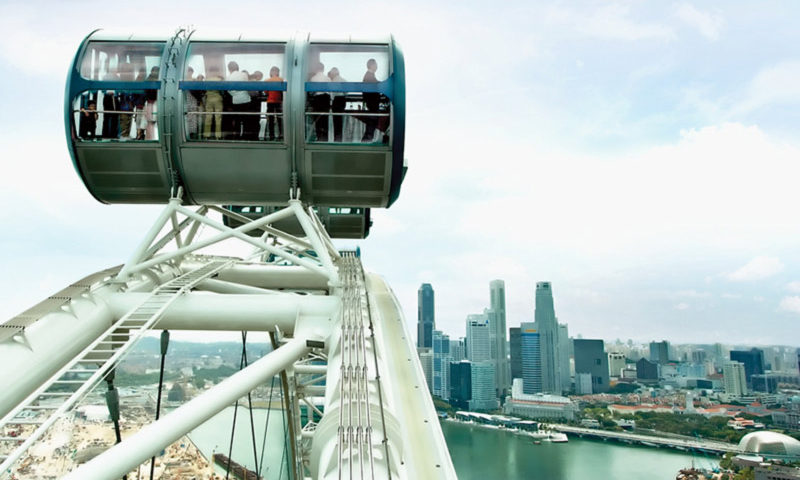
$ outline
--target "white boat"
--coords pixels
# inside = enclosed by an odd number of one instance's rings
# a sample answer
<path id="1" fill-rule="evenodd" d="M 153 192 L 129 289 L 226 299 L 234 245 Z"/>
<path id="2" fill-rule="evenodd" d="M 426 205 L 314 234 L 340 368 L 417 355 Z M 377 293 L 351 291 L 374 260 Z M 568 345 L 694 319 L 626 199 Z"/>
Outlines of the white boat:
<path id="1" fill-rule="evenodd" d="M 568 438 L 566 434 L 559 432 L 550 432 L 547 439 L 549 441 L 552 443 L 566 443 L 568 442 Z"/>

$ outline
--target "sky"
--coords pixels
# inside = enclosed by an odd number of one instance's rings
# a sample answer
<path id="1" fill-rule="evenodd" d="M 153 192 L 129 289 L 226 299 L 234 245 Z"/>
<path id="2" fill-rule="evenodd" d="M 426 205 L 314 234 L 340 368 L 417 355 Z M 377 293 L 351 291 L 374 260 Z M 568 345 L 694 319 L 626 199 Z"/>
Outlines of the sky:
<path id="1" fill-rule="evenodd" d="M 800 345 L 800 188 L 800 55 L 799 4 L 792 2 L 653 2 L 635 1 L 379 2 L 238 2 L 230 6 L 206 1 L 121 4 L 3 0 L 0 4 L 0 163 L 0 273 L 0 318 L 7 319 L 86 274 L 124 262 L 159 212 L 159 206 L 100 205 L 88 194 L 72 167 L 64 136 L 63 101 L 66 72 L 83 37 L 96 28 L 168 36 L 181 26 L 272 36 L 302 31 L 335 33 L 393 33 L 404 50 L 407 74 L 407 174 L 399 199 L 390 209 L 375 211 L 371 235 L 360 243 L 366 268 L 385 277 L 402 303 L 410 331 L 416 332 L 416 292 L 422 282 L 434 285 L 436 326 L 452 336 L 463 336 L 465 316 L 488 308 L 490 280 L 506 280 L 508 327 L 533 319 L 535 283 L 551 280 L 558 319 L 584 338 L 707 343 Z"/>

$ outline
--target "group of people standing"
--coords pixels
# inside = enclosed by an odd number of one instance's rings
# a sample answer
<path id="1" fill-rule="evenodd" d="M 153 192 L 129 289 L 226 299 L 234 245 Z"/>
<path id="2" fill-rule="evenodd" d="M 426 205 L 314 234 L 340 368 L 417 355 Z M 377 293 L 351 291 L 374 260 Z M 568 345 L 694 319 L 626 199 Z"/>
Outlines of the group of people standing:
<path id="1" fill-rule="evenodd" d="M 86 92 L 82 97 L 79 115 L 79 138 L 86 140 L 104 139 L 141 140 L 157 140 L 156 126 L 157 122 L 156 110 L 157 90 L 132 91 L 112 90 Z M 159 81 L 159 67 L 152 67 L 148 76 L 145 69 L 141 68 L 135 78 L 133 64 L 124 61 L 115 68 L 110 68 L 103 81 L 141 82 L 143 81 Z M 100 135 L 97 134 L 97 123 L 100 117 L 102 112 L 102 123 Z M 97 109 L 98 101 L 102 103 L 103 111 Z"/>
<path id="2" fill-rule="evenodd" d="M 187 117 L 187 130 L 190 138 L 195 139 L 200 138 L 208 140 L 259 140 L 260 122 L 263 115 L 262 103 L 267 102 L 267 127 L 264 137 L 270 141 L 283 140 L 283 128 L 282 115 L 283 91 L 213 90 L 189 90 L 186 95 Z M 262 71 L 256 71 L 251 74 L 245 70 L 240 70 L 238 63 L 232 60 L 227 64 L 228 77 L 224 80 L 217 67 L 210 66 L 207 78 L 202 75 L 194 76 L 194 71 L 190 66 L 187 70 L 186 79 L 190 81 L 228 81 L 241 82 L 254 81 L 283 82 L 279 68 L 274 66 L 270 69 L 269 76 L 265 81 Z"/>
<path id="3" fill-rule="evenodd" d="M 312 119 L 316 140 L 323 142 L 328 141 L 329 135 L 329 122 L 327 112 L 333 112 L 332 119 L 334 134 L 333 142 L 342 142 L 343 125 L 346 107 L 346 92 L 311 92 L 309 100 L 310 109 L 315 114 Z M 365 125 L 364 133 L 360 142 L 372 142 L 378 125 L 381 96 L 379 92 L 363 92 L 362 96 L 366 114 L 357 116 Z M 338 68 L 334 67 L 326 74 L 324 73 L 325 67 L 323 63 L 317 62 L 312 66 L 309 81 L 313 82 L 347 82 L 340 74 Z M 362 83 L 378 83 L 375 73 L 378 68 L 377 60 L 371 58 L 366 63 L 367 70 L 362 79 Z"/>

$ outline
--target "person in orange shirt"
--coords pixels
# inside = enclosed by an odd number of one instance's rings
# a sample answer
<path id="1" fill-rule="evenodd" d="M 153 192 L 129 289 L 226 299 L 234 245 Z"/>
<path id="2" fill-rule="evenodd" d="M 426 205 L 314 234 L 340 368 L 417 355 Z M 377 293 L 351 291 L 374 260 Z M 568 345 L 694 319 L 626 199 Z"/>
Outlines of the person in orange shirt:
<path id="1" fill-rule="evenodd" d="M 279 91 L 267 91 L 267 102 L 268 124 L 267 128 L 270 141 L 275 141 L 275 125 L 277 120 L 278 132 L 277 141 L 283 141 L 282 114 L 282 102 L 283 92 Z M 282 82 L 285 80 L 280 77 L 280 71 L 278 67 L 274 66 L 270 70 L 270 77 L 265 81 Z"/>

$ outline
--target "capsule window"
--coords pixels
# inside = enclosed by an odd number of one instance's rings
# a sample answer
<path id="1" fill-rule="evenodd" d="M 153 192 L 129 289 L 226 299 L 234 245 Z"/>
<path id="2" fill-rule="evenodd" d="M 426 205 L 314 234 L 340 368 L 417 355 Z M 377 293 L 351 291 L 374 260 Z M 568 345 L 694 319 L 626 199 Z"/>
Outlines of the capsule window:
<path id="1" fill-rule="evenodd" d="M 84 52 L 80 70 L 82 77 L 89 80 L 110 81 L 156 81 L 160 79 L 160 67 L 164 44 L 139 42 L 127 43 L 91 41 Z"/>
<path id="2" fill-rule="evenodd" d="M 389 50 L 387 45 L 356 45 L 312 44 L 309 50 L 306 72 L 306 142 L 360 143 L 390 143 L 391 100 L 378 88 L 384 85 L 390 74 Z"/>
<path id="3" fill-rule="evenodd" d="M 85 142 L 144 141 L 157 141 L 159 137 L 157 118 L 157 90 L 118 90 L 95 90 L 83 92 L 73 100 L 73 133 L 77 141 Z"/>
<path id="4" fill-rule="evenodd" d="M 219 141 L 224 140 L 282 142 L 284 137 L 283 104 L 286 90 L 285 71 L 285 44 L 249 43 L 209 43 L 192 43 L 189 49 L 182 83 L 186 135 L 188 140 Z M 207 82 L 250 82 L 236 89 L 220 90 Z"/>

